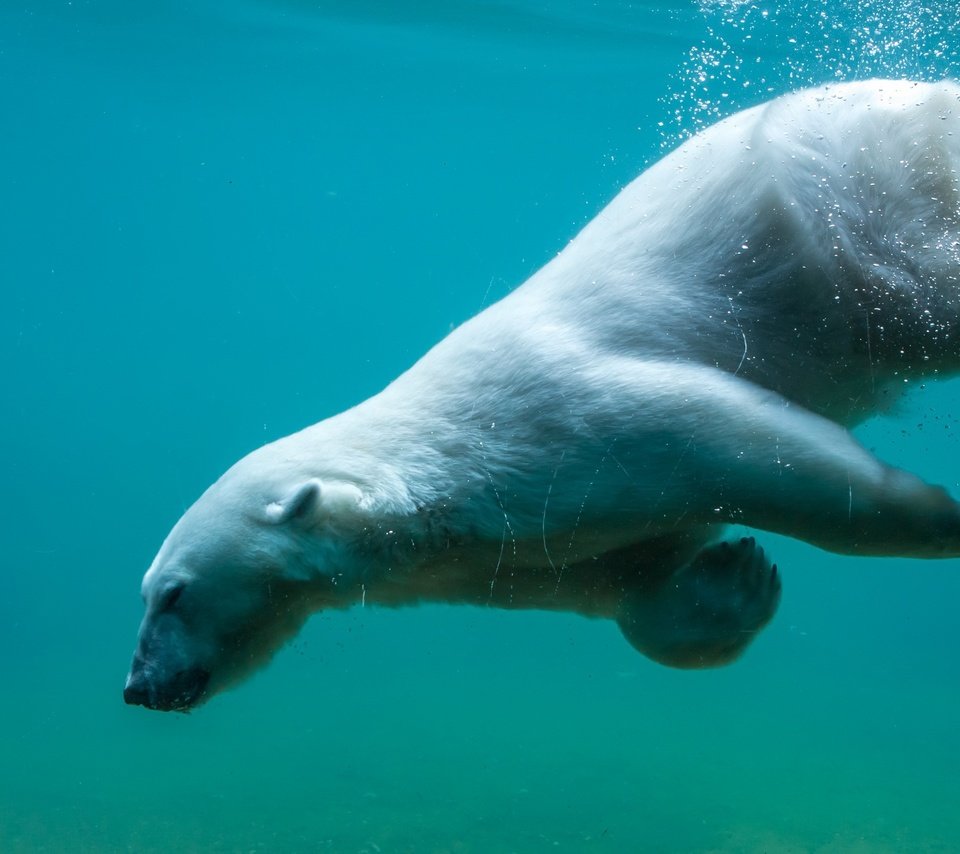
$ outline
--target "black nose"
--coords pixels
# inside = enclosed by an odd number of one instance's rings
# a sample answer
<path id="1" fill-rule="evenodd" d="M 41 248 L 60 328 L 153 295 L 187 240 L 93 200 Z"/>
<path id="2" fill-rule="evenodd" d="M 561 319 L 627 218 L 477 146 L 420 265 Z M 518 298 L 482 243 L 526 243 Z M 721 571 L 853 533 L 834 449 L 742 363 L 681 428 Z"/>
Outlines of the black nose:
<path id="1" fill-rule="evenodd" d="M 125 703 L 132 705 L 150 706 L 150 700 L 148 687 L 142 680 L 131 674 L 127 679 L 123 692 L 123 696 Z"/>
<path id="2" fill-rule="evenodd" d="M 176 672 L 171 678 L 157 679 L 155 673 L 152 678 L 147 678 L 142 670 L 135 667 L 128 676 L 124 691 L 124 702 L 133 705 L 141 705 L 147 708 L 162 711 L 188 711 L 202 701 L 210 676 L 209 672 L 199 667 L 191 668 Z"/>

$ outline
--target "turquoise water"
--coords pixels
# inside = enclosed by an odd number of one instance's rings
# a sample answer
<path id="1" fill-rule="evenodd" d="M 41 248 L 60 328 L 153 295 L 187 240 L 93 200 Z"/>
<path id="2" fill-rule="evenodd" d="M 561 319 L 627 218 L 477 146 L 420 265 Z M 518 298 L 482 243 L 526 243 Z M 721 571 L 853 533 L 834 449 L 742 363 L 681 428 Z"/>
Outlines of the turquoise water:
<path id="1" fill-rule="evenodd" d="M 227 465 L 252 448 L 372 395 L 454 326 L 513 288 L 559 250 L 628 180 L 683 135 L 728 112 L 812 81 L 879 74 L 955 77 L 958 13 L 946 3 L 764 3 L 300 2 L 90 3 L 0 4 L 0 181 L 2 492 L 4 594 L 1 598 L 0 851 L 848 852 L 957 851 L 960 669 L 956 638 L 959 561 L 853 560 L 764 534 L 785 578 L 781 612 L 741 662 L 717 672 L 671 672 L 633 653 L 614 625 L 568 616 L 434 607 L 319 615 L 267 671 L 187 717 L 125 707 L 120 696 L 140 617 L 139 578 L 176 517 Z M 960 492 L 960 382 L 917 390 L 892 419 L 865 425 L 858 434 L 883 457 Z"/>

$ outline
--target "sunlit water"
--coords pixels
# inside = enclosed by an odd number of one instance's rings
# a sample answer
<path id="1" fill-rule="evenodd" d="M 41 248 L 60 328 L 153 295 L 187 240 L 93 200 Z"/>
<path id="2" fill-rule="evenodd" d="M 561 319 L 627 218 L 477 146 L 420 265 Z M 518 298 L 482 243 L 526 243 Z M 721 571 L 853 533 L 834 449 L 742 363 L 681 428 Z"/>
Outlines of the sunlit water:
<path id="1" fill-rule="evenodd" d="M 739 664 L 703 673 L 667 671 L 633 653 L 614 625 L 567 616 L 434 607 L 318 616 L 266 672 L 188 717 L 123 706 L 120 694 L 140 615 L 139 578 L 171 524 L 208 483 L 244 452 L 371 395 L 453 327 L 505 293 L 546 261 L 636 173 L 687 134 L 729 112 L 810 82 L 879 74 L 939 77 L 956 74 L 957 10 L 949 3 L 744 2 L 552 3 L 205 2 L 173 5 L 90 1 L 0 5 L 2 208 L 0 215 L 3 595 L 0 599 L 0 851 L 549 851 L 884 852 L 957 850 L 960 671 L 956 631 L 960 581 L 958 561 L 852 560 L 764 534 L 786 580 L 779 616 Z M 958 384 L 918 389 L 893 420 L 865 425 L 859 436 L 883 457 L 959 490 Z"/>

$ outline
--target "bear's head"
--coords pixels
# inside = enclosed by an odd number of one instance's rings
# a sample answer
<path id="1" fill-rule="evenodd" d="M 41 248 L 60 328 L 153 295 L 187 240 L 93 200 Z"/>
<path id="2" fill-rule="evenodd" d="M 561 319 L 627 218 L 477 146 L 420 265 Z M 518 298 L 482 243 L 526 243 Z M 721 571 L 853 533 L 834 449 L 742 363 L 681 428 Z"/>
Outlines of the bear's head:
<path id="1" fill-rule="evenodd" d="M 299 630 L 312 611 L 347 595 L 358 582 L 349 553 L 363 529 L 362 494 L 358 486 L 340 481 L 322 481 L 315 478 L 283 483 L 281 478 L 251 478 L 239 464 L 205 492 L 173 528 L 143 580 L 142 593 L 146 608 L 124 694 L 125 702 L 165 711 L 188 711 L 225 688 L 242 680 L 268 661 L 277 650 Z"/>

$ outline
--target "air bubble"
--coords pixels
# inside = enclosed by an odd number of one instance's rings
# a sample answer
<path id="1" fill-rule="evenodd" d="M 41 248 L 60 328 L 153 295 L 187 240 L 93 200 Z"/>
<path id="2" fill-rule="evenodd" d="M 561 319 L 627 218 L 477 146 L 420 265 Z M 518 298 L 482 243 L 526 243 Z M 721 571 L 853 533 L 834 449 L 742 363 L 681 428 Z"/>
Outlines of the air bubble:
<path id="1" fill-rule="evenodd" d="M 826 82 L 880 77 L 937 80 L 960 77 L 960 20 L 954 0 L 885 0 L 883 4 L 870 0 L 781 0 L 775 9 L 761 8 L 752 0 L 700 0 L 697 4 L 706 24 L 707 37 L 690 48 L 664 100 L 673 120 L 662 130 L 663 148 L 672 147 L 720 118 L 756 103 L 760 98 Z M 741 79 L 745 62 L 757 69 L 750 76 L 761 85 L 753 86 Z"/>

